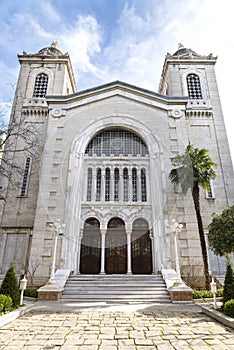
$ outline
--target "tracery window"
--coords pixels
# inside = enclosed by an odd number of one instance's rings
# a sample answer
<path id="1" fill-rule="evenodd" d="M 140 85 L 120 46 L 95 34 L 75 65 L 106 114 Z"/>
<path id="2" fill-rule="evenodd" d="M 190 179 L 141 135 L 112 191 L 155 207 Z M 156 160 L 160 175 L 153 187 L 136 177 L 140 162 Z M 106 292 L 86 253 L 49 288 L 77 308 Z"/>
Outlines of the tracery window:
<path id="1" fill-rule="evenodd" d="M 188 95 L 190 99 L 202 99 L 202 92 L 201 88 L 200 79 L 198 75 L 194 74 L 189 74 L 187 77 L 187 81 Z"/>
<path id="2" fill-rule="evenodd" d="M 139 136 L 135 134 L 130 131 L 122 129 L 111 129 L 102 131 L 95 136 L 91 141 L 86 149 L 85 154 L 89 156 L 119 156 L 121 155 L 126 156 L 131 155 L 135 157 L 136 155 L 146 156 L 148 153 L 147 147 L 144 142 Z"/>
<path id="3" fill-rule="evenodd" d="M 145 143 L 139 136 L 132 132 L 125 129 L 114 128 L 104 130 L 95 135 L 88 145 L 85 152 L 88 170 L 86 174 L 87 178 L 87 182 L 86 191 L 83 200 L 95 202 L 147 202 L 147 186 L 146 169 L 149 164 L 148 149 Z"/>
<path id="4" fill-rule="evenodd" d="M 21 191 L 20 195 L 22 196 L 26 196 L 27 192 L 29 179 L 29 175 L 31 163 L 31 159 L 32 158 L 28 157 L 26 159 L 23 178 L 22 184 Z"/>
<path id="5" fill-rule="evenodd" d="M 46 93 L 47 93 L 48 79 L 48 75 L 47 75 L 43 73 L 38 75 L 37 76 L 35 82 L 34 90 L 33 95 L 33 97 L 41 98 L 45 97 Z"/>

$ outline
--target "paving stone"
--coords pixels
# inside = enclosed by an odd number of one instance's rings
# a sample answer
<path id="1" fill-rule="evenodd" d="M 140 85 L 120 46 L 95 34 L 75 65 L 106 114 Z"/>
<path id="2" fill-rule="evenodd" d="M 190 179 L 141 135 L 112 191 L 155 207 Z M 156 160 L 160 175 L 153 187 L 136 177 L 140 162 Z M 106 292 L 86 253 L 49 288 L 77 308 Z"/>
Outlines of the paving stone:
<path id="1" fill-rule="evenodd" d="M 158 343 L 157 346 L 157 350 L 174 350 L 175 348 L 168 342 L 166 343 Z"/>
<path id="2" fill-rule="evenodd" d="M 44 313 L 42 308 L 39 312 L 35 311 L 28 313 L 0 329 L 0 350 L 50 350 L 74 350 L 169 350 L 234 350 L 234 331 L 207 317 L 202 316 L 198 307 L 188 306 L 178 307 L 174 305 L 164 306 L 151 305 L 152 312 L 142 312 L 136 309 L 127 312 L 119 306 L 114 305 L 113 309 L 109 306 L 104 309 L 97 307 L 90 308 L 74 313 L 71 308 L 68 312 L 59 313 L 51 310 Z M 57 302 L 54 306 L 59 308 L 61 304 Z M 122 311 L 112 311 L 118 308 Z"/>

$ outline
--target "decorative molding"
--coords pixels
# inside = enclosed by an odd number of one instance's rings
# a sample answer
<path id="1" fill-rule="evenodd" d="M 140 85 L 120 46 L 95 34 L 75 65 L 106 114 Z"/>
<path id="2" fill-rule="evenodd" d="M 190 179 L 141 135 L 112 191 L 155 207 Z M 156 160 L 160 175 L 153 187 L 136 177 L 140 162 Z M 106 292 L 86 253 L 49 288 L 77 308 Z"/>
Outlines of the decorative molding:
<path id="1" fill-rule="evenodd" d="M 184 116 L 184 112 L 182 110 L 178 109 L 176 109 L 172 110 L 170 113 L 169 111 L 169 116 L 176 119 L 178 118 L 182 118 L 180 117 Z"/>
<path id="2" fill-rule="evenodd" d="M 52 117 L 57 118 L 65 117 L 66 115 L 66 110 L 62 109 L 54 108 L 56 109 L 52 109 L 51 113 Z"/>

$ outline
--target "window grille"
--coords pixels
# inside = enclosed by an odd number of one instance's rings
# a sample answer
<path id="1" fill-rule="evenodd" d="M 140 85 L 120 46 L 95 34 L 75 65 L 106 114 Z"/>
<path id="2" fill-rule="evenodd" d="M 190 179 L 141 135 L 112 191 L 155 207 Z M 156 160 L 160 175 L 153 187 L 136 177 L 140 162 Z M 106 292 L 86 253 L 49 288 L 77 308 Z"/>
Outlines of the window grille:
<path id="1" fill-rule="evenodd" d="M 127 202 L 128 200 L 128 170 L 129 169 L 125 168 L 123 170 L 123 198 L 124 202 Z"/>
<path id="2" fill-rule="evenodd" d="M 141 196 L 142 202 L 146 202 L 147 200 L 146 182 L 146 176 L 145 169 L 141 169 Z"/>
<path id="3" fill-rule="evenodd" d="M 97 169 L 96 187 L 96 201 L 100 201 L 101 197 L 101 169 L 99 169 L 101 168 Z"/>
<path id="4" fill-rule="evenodd" d="M 19 195 L 23 196 L 26 196 L 28 187 L 29 177 L 29 175 L 31 160 L 29 156 L 27 159 L 26 157 L 26 161 L 24 171 L 23 180 L 21 190 L 21 194 Z"/>
<path id="5" fill-rule="evenodd" d="M 202 99 L 202 94 L 200 80 L 199 76 L 195 74 L 190 74 L 187 76 L 187 80 L 188 94 L 190 99 Z"/>
<path id="6" fill-rule="evenodd" d="M 137 172 L 136 168 L 133 168 L 132 171 L 132 200 L 133 202 L 137 202 Z"/>
<path id="7" fill-rule="evenodd" d="M 47 90 L 48 81 L 48 77 L 47 75 L 42 73 L 42 74 L 37 75 L 35 82 L 34 90 L 33 95 L 33 97 L 40 98 L 41 98 L 45 97 Z"/>
<path id="8" fill-rule="evenodd" d="M 87 201 L 91 201 L 92 187 L 92 169 L 90 168 L 88 168 L 87 184 Z"/>
<path id="9" fill-rule="evenodd" d="M 147 146 L 141 138 L 135 134 L 129 131 L 120 129 L 106 130 L 102 131 L 95 136 L 91 141 L 86 149 L 85 154 L 91 157 L 95 155 L 100 156 L 117 156 L 117 157 L 121 155 L 126 156 L 130 155 L 134 157 L 138 155 L 143 156 L 147 156 L 148 152 Z"/>
<path id="10" fill-rule="evenodd" d="M 211 180 L 206 189 L 206 198 L 215 198 L 214 194 L 213 185 L 213 181 Z"/>
<path id="11" fill-rule="evenodd" d="M 110 170 L 111 169 L 107 168 L 105 174 L 105 201 L 110 201 Z"/>
<path id="12" fill-rule="evenodd" d="M 119 201 L 119 169 L 116 168 L 114 171 L 114 201 Z"/>

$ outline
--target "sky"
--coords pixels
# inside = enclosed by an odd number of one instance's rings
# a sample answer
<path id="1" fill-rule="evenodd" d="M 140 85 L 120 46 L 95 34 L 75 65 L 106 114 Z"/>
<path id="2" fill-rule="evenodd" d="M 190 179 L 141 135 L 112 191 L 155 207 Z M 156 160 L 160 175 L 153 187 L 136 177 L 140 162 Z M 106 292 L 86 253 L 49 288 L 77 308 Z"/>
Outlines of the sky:
<path id="1" fill-rule="evenodd" d="M 216 1 L 212 0 L 39 0 L 0 0 L 0 110 L 8 111 L 14 96 L 14 91 L 19 70 L 17 54 L 28 53 L 34 53 L 45 47 L 50 46 L 53 41 L 57 41 L 57 47 L 64 53 L 69 52 L 72 62 L 78 90 L 89 88 L 116 80 L 120 80 L 144 88 L 157 92 L 165 56 L 168 52 L 172 54 L 177 51 L 179 43 L 203 55 L 207 55 L 211 53 L 218 58 L 216 65 L 216 73 L 224 116 L 232 156 L 234 160 L 234 138 L 231 133 L 234 128 L 234 118 L 232 104 L 232 94 L 233 70 L 231 66 L 234 56 L 234 37 L 233 0 Z"/>

